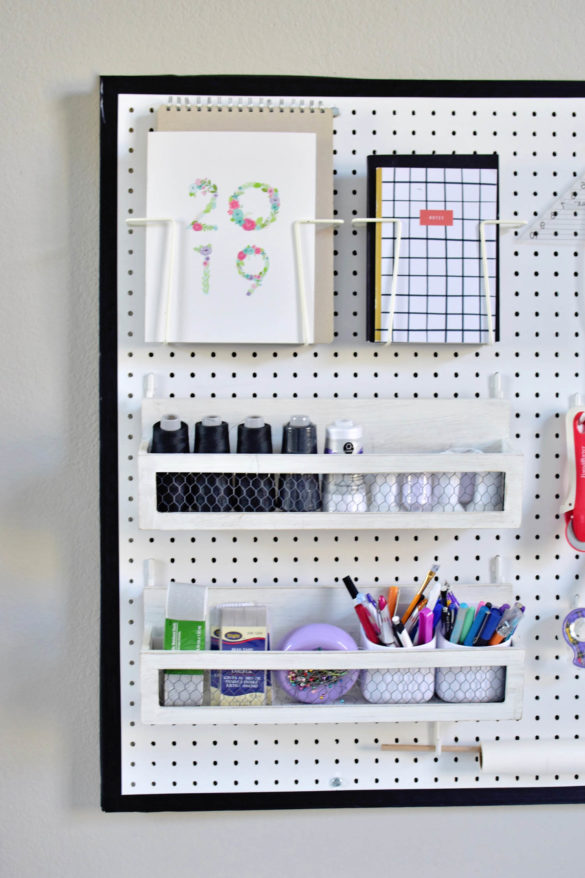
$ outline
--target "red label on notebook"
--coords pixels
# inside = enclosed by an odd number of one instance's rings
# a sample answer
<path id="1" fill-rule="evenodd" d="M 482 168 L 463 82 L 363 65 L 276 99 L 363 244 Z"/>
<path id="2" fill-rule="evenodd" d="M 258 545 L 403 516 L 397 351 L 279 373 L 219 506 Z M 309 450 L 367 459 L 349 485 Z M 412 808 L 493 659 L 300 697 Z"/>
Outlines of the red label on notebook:
<path id="1" fill-rule="evenodd" d="M 426 226 L 449 226 L 453 225 L 453 210 L 420 210 L 420 224 Z"/>

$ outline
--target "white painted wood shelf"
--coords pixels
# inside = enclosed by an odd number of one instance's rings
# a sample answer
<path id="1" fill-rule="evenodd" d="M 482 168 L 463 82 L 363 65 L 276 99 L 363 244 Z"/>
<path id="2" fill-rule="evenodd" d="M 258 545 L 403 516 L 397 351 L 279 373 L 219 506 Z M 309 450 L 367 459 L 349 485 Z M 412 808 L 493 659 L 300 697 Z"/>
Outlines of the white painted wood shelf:
<path id="1" fill-rule="evenodd" d="M 462 648 L 457 651 L 434 649 L 367 651 L 289 651 L 271 650 L 264 653 L 242 653 L 214 651 L 173 651 L 160 649 L 164 619 L 165 587 L 146 587 L 144 591 L 144 632 L 141 653 L 141 720 L 148 724 L 259 724 L 445 721 L 521 719 L 522 713 L 524 670 L 524 651 L 514 646 L 485 648 Z M 357 682 L 341 702 L 329 704 L 305 704 L 297 702 L 272 682 L 272 704 L 253 706 L 209 706 L 209 670 L 287 670 L 308 667 L 315 669 L 380 670 L 445 668 L 466 670 L 505 667 L 503 700 L 489 703 L 447 703 L 435 697 L 423 703 L 371 703 L 364 698 Z M 325 620 L 346 630 L 359 642 L 359 626 L 344 585 L 328 586 L 269 587 L 215 586 L 209 587 L 210 607 L 231 601 L 248 600 L 263 603 L 268 607 L 271 642 L 278 645 L 284 636 L 299 625 Z M 161 680 L 163 673 L 187 669 L 206 671 L 203 704 L 195 706 L 165 706 L 161 702 Z M 505 585 L 457 586 L 456 591 L 461 600 L 476 602 L 487 599 L 497 604 L 512 599 L 512 587 Z M 407 602 L 414 593 L 414 587 L 401 590 L 401 598 Z"/>
<path id="2" fill-rule="evenodd" d="M 418 528 L 430 529 L 505 528 L 517 527 L 521 523 L 523 456 L 511 449 L 508 443 L 510 411 L 508 402 L 500 399 L 445 400 L 281 399 L 167 399 L 144 399 L 142 407 L 142 438 L 138 458 L 140 528 L 150 530 L 252 530 L 385 529 Z M 390 503 L 369 502 L 367 511 L 218 511 L 161 511 L 157 506 L 157 474 L 273 474 L 344 474 L 363 474 L 371 498 L 376 496 L 370 485 L 376 485 L 381 492 L 396 492 Z M 237 425 L 249 414 L 260 413 L 272 427 L 274 454 L 150 454 L 149 449 L 153 424 L 164 414 L 174 413 L 189 425 L 191 448 L 195 422 L 208 414 L 217 414 L 229 423 L 233 448 Z M 408 474 L 424 475 L 430 480 L 473 474 L 480 485 L 482 473 L 501 480 L 501 498 L 496 507 L 473 500 L 464 506 L 431 500 L 419 509 L 404 508 L 395 485 Z M 308 415 L 317 426 L 319 447 L 323 447 L 326 425 L 337 418 L 350 417 L 364 428 L 364 453 L 360 455 L 296 455 L 279 453 L 283 425 L 296 413 Z"/>

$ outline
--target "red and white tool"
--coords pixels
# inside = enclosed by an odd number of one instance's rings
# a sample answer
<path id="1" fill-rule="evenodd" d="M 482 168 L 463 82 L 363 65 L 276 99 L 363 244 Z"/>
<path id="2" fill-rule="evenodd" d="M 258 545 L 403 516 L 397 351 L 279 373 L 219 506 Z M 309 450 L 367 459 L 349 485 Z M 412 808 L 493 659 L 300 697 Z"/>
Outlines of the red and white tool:
<path id="1" fill-rule="evenodd" d="M 567 459 L 569 482 L 569 488 L 566 502 L 560 507 L 565 516 L 566 527 L 565 532 L 567 540 L 574 550 L 585 552 L 585 405 L 568 410 L 566 417 Z"/>

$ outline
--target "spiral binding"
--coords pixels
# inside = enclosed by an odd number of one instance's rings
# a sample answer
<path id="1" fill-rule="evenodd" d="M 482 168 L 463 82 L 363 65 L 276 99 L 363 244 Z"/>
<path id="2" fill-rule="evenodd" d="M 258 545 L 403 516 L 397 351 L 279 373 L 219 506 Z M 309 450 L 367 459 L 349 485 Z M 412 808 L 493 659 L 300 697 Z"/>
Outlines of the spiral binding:
<path id="1" fill-rule="evenodd" d="M 326 107 L 322 100 L 291 99 L 287 102 L 284 98 L 280 98 L 276 101 L 270 98 L 258 97 L 209 96 L 205 97 L 198 95 L 193 97 L 176 95 L 170 95 L 165 109 L 169 112 L 173 110 L 191 112 L 215 111 L 240 112 L 265 111 L 271 113 L 278 112 L 325 113 L 328 109 L 332 110 L 334 116 L 338 116 L 340 111 L 335 107 Z"/>

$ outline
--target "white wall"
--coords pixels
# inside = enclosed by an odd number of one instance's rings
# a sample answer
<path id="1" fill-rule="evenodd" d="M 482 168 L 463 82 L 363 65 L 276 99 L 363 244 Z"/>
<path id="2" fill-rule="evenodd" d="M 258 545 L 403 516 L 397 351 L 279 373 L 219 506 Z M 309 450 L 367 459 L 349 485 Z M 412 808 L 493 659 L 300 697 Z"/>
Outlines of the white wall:
<path id="1" fill-rule="evenodd" d="M 401 78 L 585 79 L 584 24 L 580 0 L 555 4 L 541 0 L 434 0 L 210 0 L 206 3 L 183 0 L 3 0 L 0 7 L 2 117 L 1 352 L 4 397 L 2 407 L 2 632 L 0 643 L 4 709 L 0 770 L 0 874 L 7 877 L 177 875 L 352 875 L 366 872 L 412 874 L 420 862 L 421 831 L 434 851 L 424 869 L 427 876 L 490 876 L 503 869 L 510 875 L 549 876 L 575 864 L 584 806 L 269 812 L 105 815 L 99 811 L 98 721 L 98 629 L 99 607 L 97 387 L 98 145 L 98 74 L 293 74 Z"/>

